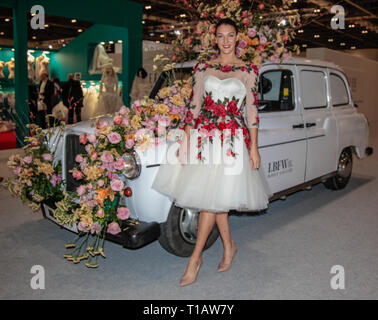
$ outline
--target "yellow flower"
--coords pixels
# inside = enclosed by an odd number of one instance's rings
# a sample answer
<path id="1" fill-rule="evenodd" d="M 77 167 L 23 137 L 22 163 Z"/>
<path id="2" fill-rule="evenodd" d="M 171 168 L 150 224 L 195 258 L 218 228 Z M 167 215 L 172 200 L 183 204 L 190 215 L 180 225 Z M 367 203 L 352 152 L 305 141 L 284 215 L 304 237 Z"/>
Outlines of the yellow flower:
<path id="1" fill-rule="evenodd" d="M 168 113 L 169 109 L 169 107 L 165 104 L 158 104 L 157 103 L 156 108 L 158 112 L 158 113 L 163 115 Z"/>
<path id="2" fill-rule="evenodd" d="M 93 181 L 97 180 L 101 177 L 103 173 L 103 169 L 95 166 L 88 166 L 88 167 L 84 169 L 84 173 L 87 177 L 88 179 Z"/>
<path id="3" fill-rule="evenodd" d="M 176 95 L 172 96 L 174 97 L 170 97 L 170 101 L 174 104 L 178 106 L 182 106 L 181 107 L 185 105 L 185 103 L 181 97 L 182 96 Z"/>
<path id="4" fill-rule="evenodd" d="M 192 90 L 191 88 L 187 86 L 183 86 L 181 90 L 181 94 L 184 98 L 189 99 L 191 95 Z"/>
<path id="5" fill-rule="evenodd" d="M 54 169 L 50 163 L 40 163 L 40 165 L 38 167 L 38 171 L 39 173 L 43 173 L 48 176 L 53 174 L 54 173 Z"/>
<path id="6" fill-rule="evenodd" d="M 163 87 L 165 88 L 160 89 L 158 93 L 158 96 L 163 99 L 169 96 L 170 92 L 170 88 L 168 87 Z"/>
<path id="7" fill-rule="evenodd" d="M 92 215 L 90 214 L 85 214 L 87 215 L 82 215 L 80 221 L 87 226 L 91 226 L 93 223 Z"/>
<path id="8" fill-rule="evenodd" d="M 140 125 L 141 119 L 139 115 L 134 115 L 131 120 L 131 122 L 130 122 L 132 127 L 135 129 L 141 128 L 141 123 Z"/>
<path id="9" fill-rule="evenodd" d="M 258 66 L 259 65 L 260 65 L 262 61 L 262 57 L 260 55 L 256 55 L 254 59 L 253 58 L 253 63 Z"/>
<path id="10" fill-rule="evenodd" d="M 178 120 L 182 119 L 180 118 L 182 117 L 178 114 L 169 114 L 170 120 L 173 121 L 177 119 Z"/>

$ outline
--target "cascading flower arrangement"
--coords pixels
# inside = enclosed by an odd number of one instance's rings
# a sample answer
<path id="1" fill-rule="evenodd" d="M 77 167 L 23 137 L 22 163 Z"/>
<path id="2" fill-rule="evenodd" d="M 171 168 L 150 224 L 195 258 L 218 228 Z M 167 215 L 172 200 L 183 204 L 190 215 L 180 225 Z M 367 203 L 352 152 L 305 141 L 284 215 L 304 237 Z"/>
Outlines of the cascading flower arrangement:
<path id="1" fill-rule="evenodd" d="M 83 260 L 89 260 L 84 264 L 90 268 L 98 267 L 98 256 L 105 257 L 103 246 L 106 234 L 118 235 L 122 230 L 125 220 L 130 221 L 130 210 L 119 202 L 127 186 L 127 179 L 122 175 L 126 167 L 125 155 L 136 153 L 137 149 L 142 152 L 149 148 L 159 145 L 171 130 L 180 128 L 183 124 L 187 109 L 187 105 L 192 95 L 192 89 L 189 82 L 176 80 L 172 72 L 173 64 L 167 64 L 167 59 L 162 56 L 157 56 L 154 61 L 156 65 L 155 70 L 159 69 L 159 64 L 167 74 L 168 80 L 168 86 L 160 89 L 155 99 L 144 98 L 133 102 L 131 109 L 123 106 L 115 115 L 111 122 L 99 119 L 96 123 L 96 128 L 92 134 L 83 133 L 78 140 L 85 148 L 86 153 L 76 155 L 75 160 L 77 164 L 72 171 L 73 178 L 82 183 L 73 194 L 65 193 L 64 199 L 57 203 L 54 215 L 59 223 L 69 225 L 76 224 L 79 234 L 75 241 L 66 245 L 66 249 L 73 249 L 71 253 L 64 255 L 67 260 L 77 263 Z M 76 197 L 77 205 L 73 202 Z M 131 222 L 137 224 L 137 220 Z"/>
<path id="2" fill-rule="evenodd" d="M 33 124 L 28 125 L 31 136 L 25 138 L 24 155 L 17 154 L 11 155 L 7 163 L 8 167 L 12 170 L 14 176 L 3 181 L 3 185 L 8 188 L 11 194 L 21 198 L 23 202 L 27 204 L 34 211 L 39 210 L 43 200 L 50 198 L 60 200 L 62 196 L 61 188 L 63 184 L 61 170 L 61 162 L 54 162 L 54 154 L 55 150 L 51 150 L 48 145 L 50 140 L 53 145 L 57 145 L 64 129 L 64 125 L 54 128 L 44 130 Z"/>
<path id="3" fill-rule="evenodd" d="M 175 0 L 188 6 L 189 9 L 195 8 L 198 13 L 199 20 L 192 33 L 190 29 L 184 29 L 177 39 L 172 42 L 173 60 L 179 62 L 196 59 L 200 61 L 207 60 L 214 58 L 217 54 L 215 32 L 215 26 L 218 20 L 224 18 L 230 18 L 234 20 L 239 29 L 236 53 L 238 57 L 247 62 L 253 62 L 257 67 L 265 61 L 279 62 L 288 59 L 293 52 L 299 54 L 299 46 L 289 44 L 295 38 L 295 29 L 301 25 L 299 14 L 294 12 L 287 14 L 289 8 L 292 1 L 288 0 L 282 0 L 282 6 L 278 7 L 272 4 L 256 3 L 253 1 L 248 9 L 244 9 L 239 0 L 221 0 L 219 4 L 213 5 L 202 0 Z"/>

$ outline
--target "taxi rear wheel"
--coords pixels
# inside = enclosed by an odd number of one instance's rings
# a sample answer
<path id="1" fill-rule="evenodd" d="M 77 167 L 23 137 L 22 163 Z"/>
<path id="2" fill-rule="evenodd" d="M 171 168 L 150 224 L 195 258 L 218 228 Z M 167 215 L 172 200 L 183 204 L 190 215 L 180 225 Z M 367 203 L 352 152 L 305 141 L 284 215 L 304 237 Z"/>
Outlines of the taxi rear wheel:
<path id="1" fill-rule="evenodd" d="M 332 190 L 340 190 L 345 188 L 349 181 L 352 173 L 353 162 L 353 158 L 351 149 L 349 148 L 345 148 L 341 153 L 339 159 L 339 161 L 336 175 L 328 179 L 324 182 L 325 187 Z"/>
<path id="2" fill-rule="evenodd" d="M 162 223 L 160 226 L 160 233 L 159 242 L 164 249 L 177 256 L 186 257 L 190 256 L 194 249 L 196 241 L 199 211 L 178 207 L 173 204 L 172 206 L 166 222 Z M 219 233 L 216 225 L 215 225 L 209 236 L 205 245 L 205 250 L 212 246 L 219 236 Z"/>

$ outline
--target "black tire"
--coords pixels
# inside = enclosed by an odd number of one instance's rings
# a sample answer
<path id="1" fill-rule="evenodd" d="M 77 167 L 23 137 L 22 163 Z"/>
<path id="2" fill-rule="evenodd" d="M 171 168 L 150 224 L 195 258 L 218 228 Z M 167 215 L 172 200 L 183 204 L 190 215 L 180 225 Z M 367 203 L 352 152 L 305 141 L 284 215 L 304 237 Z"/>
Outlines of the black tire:
<path id="1" fill-rule="evenodd" d="M 345 148 L 341 153 L 339 158 L 338 169 L 337 167 L 338 172 L 336 175 L 328 179 L 324 182 L 324 184 L 327 189 L 336 190 L 340 190 L 345 188 L 349 181 L 352 173 L 353 162 L 353 158 L 351 149 L 349 148 Z"/>
<path id="2" fill-rule="evenodd" d="M 196 239 L 198 215 L 200 212 L 187 209 L 178 208 L 173 203 L 166 222 L 160 224 L 160 232 L 159 243 L 165 250 L 177 256 L 184 257 L 190 256 L 194 249 Z M 216 241 L 219 236 L 219 232 L 216 225 L 215 225 L 209 236 L 204 249 L 208 249 Z"/>

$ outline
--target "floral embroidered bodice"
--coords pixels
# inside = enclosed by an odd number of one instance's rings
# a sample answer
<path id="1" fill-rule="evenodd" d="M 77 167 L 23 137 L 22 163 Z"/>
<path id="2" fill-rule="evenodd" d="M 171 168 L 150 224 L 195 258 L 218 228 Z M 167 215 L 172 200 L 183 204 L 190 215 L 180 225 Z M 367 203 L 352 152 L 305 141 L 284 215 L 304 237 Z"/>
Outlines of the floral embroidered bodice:
<path id="1" fill-rule="evenodd" d="M 226 99 L 232 100 L 234 98 L 238 100 L 237 109 L 242 112 L 245 111 L 247 128 L 259 127 L 259 119 L 256 105 L 257 99 L 257 80 L 258 68 L 253 64 L 248 64 L 241 66 L 234 66 L 217 64 L 199 63 L 195 68 L 194 72 L 193 95 L 191 103 L 194 120 L 196 120 L 200 112 L 203 105 L 203 100 L 209 93 L 214 101 L 218 100 L 223 101 Z"/>

